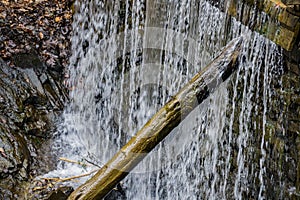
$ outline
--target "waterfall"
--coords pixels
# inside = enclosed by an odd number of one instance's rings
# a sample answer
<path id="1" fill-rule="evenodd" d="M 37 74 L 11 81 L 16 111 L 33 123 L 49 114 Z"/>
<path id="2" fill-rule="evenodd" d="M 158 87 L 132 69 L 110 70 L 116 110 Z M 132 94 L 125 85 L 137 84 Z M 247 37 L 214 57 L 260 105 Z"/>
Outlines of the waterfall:
<path id="1" fill-rule="evenodd" d="M 265 139 L 268 107 L 273 90 L 272 82 L 278 75 L 277 71 L 281 68 L 281 50 L 273 43 L 232 19 L 205 0 L 155 0 L 151 1 L 141 0 L 108 1 L 102 0 L 82 1 L 76 0 L 73 26 L 72 49 L 73 54 L 70 59 L 69 74 L 70 103 L 65 108 L 53 148 L 59 150 L 57 155 L 78 161 L 93 163 L 92 167 L 62 162 L 58 163 L 57 170 L 50 172 L 47 176 L 70 176 L 87 172 L 107 162 L 142 126 L 166 102 L 198 71 L 212 60 L 228 41 L 243 34 L 245 39 L 237 72 L 200 105 L 159 145 L 147 156 L 121 184 L 127 199 L 241 199 L 249 197 L 265 199 L 265 184 L 266 172 L 265 168 L 266 150 L 268 143 Z M 70 183 L 75 187 L 86 180 L 87 176 L 78 183 Z M 255 144 L 259 144 L 258 153 Z"/>

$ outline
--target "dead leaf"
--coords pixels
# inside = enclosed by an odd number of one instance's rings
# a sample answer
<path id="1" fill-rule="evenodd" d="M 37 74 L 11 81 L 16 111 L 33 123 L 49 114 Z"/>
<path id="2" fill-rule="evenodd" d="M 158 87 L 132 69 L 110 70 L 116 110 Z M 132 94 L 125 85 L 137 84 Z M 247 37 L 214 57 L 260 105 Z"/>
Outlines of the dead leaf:
<path id="1" fill-rule="evenodd" d="M 61 21 L 61 17 L 55 17 L 55 22 L 58 23 Z"/>
<path id="2" fill-rule="evenodd" d="M 0 2 L 4 4 L 7 6 L 9 5 L 9 1 L 4 0 Z"/>
<path id="3" fill-rule="evenodd" d="M 68 20 L 69 18 L 70 20 L 72 16 L 68 13 L 66 13 L 65 15 L 64 13 L 64 18 Z"/>
<path id="4" fill-rule="evenodd" d="M 37 187 L 33 188 L 33 191 L 41 190 L 45 188 L 43 187 Z"/>
<path id="5" fill-rule="evenodd" d="M 25 8 L 20 8 L 19 11 L 24 12 L 29 11 L 25 9 L 23 9 Z"/>
<path id="6" fill-rule="evenodd" d="M 7 157 L 3 148 L 0 148 L 0 152 L 2 156 L 6 158 Z"/>
<path id="7" fill-rule="evenodd" d="M 43 39 L 44 37 L 43 33 L 41 32 L 39 32 L 39 35 L 40 39 Z"/>

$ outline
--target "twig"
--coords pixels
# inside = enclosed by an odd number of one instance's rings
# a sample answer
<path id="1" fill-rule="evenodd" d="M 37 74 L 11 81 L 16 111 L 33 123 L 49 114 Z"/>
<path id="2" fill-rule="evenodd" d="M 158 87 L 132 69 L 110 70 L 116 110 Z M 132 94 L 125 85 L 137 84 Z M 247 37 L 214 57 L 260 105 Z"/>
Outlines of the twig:
<path id="1" fill-rule="evenodd" d="M 49 181 L 52 181 L 57 182 L 61 179 L 59 178 L 52 178 L 42 177 L 42 179 Z"/>
<path id="2" fill-rule="evenodd" d="M 90 164 L 99 168 L 101 168 L 101 166 L 90 161 L 86 159 L 84 159 L 86 162 Z"/>
<path id="3" fill-rule="evenodd" d="M 96 166 L 100 168 L 103 168 L 101 167 L 105 164 L 98 161 L 100 160 L 96 158 L 98 157 L 94 156 L 96 155 L 90 152 L 88 152 L 88 157 L 90 160 L 85 159 L 86 162 L 87 160 L 87 162 Z M 99 164 L 96 164 L 97 162 Z M 95 162 L 96 160 L 96 163 Z"/>
<path id="4" fill-rule="evenodd" d="M 53 181 L 58 183 L 59 182 L 64 182 L 79 178 L 91 175 L 91 174 L 96 172 L 97 171 L 99 170 L 97 169 L 98 170 L 94 170 L 88 173 L 83 174 L 70 177 L 66 178 L 46 178 L 44 177 L 41 179 Z"/>
<path id="5" fill-rule="evenodd" d="M 94 170 L 88 173 L 79 175 L 66 178 L 63 178 L 58 181 L 62 182 L 69 181 L 75 179 L 83 177 L 88 176 L 96 172 L 97 171 L 99 170 L 97 169 L 98 170 Z"/>
<path id="6" fill-rule="evenodd" d="M 92 166 L 94 165 L 83 163 L 83 162 L 71 160 L 63 157 L 60 157 L 59 160 L 71 163 L 78 164 L 84 166 Z"/>

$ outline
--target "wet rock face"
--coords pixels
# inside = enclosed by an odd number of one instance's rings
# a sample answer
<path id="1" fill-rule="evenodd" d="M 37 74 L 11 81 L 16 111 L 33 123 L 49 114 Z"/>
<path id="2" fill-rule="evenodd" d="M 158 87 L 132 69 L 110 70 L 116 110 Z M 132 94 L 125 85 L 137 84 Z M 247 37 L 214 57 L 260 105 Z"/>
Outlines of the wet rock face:
<path id="1" fill-rule="evenodd" d="M 266 109 L 266 115 L 265 134 L 263 139 L 263 116 L 254 114 L 248 123 L 252 134 L 248 139 L 247 148 L 245 148 L 245 154 L 247 162 L 245 165 L 248 169 L 248 176 L 246 186 L 249 189 L 243 193 L 243 199 L 251 199 L 259 195 L 258 189 L 261 185 L 258 175 L 260 168 L 260 160 L 262 156 L 261 150 L 262 138 L 264 141 L 264 149 L 266 154 L 266 158 L 264 162 L 265 170 L 263 178 L 265 186 L 265 192 L 264 194 L 267 199 L 299 199 L 300 189 L 300 100 L 300 64 L 285 55 L 283 58 L 283 68 L 278 70 L 277 74 L 273 76 L 270 84 L 271 90 Z M 237 160 L 238 150 L 233 145 L 232 166 L 231 171 L 236 171 L 238 167 L 236 164 Z M 260 98 L 254 99 L 259 111 L 263 110 L 262 98 L 263 96 L 262 91 L 257 91 Z M 236 119 L 233 125 L 233 130 L 236 135 L 240 134 L 239 123 Z M 237 106 L 235 112 L 239 115 L 241 107 L 241 98 L 236 101 Z M 235 173 L 232 173 L 229 179 L 229 184 L 235 183 Z M 230 87 L 230 97 L 232 92 Z M 251 124 L 256 123 L 256 127 Z M 230 188 L 234 188 L 233 184 Z"/>
<path id="2" fill-rule="evenodd" d="M 272 199 L 282 198 L 285 197 L 289 199 L 299 199 L 300 184 L 300 170 L 299 154 L 300 150 L 299 147 L 300 136 L 299 138 L 300 130 L 300 77 L 299 79 L 300 65 L 294 61 L 284 56 L 284 66 L 283 73 L 280 78 L 282 84 L 275 86 L 268 108 L 265 140 L 267 145 L 266 150 L 266 162 L 265 160 L 267 178 L 266 179 L 266 196 Z M 281 189 L 274 190 L 274 188 L 279 188 Z"/>
<path id="3" fill-rule="evenodd" d="M 27 180 L 31 171 L 33 170 L 32 165 L 38 166 L 37 161 L 37 149 L 44 140 L 50 136 L 49 134 L 53 127 L 53 121 L 54 117 L 58 111 L 62 110 L 66 98 L 66 94 L 59 81 L 54 74 L 49 73 L 39 60 L 37 56 L 33 55 L 22 55 L 24 60 L 21 67 L 14 68 L 7 66 L 0 58 L 0 188 L 1 192 L 0 199 L 7 199 L 12 198 L 15 193 L 15 186 L 21 181 Z M 26 66 L 26 62 L 35 64 Z M 39 64 L 42 66 L 37 66 Z"/>
<path id="4" fill-rule="evenodd" d="M 70 53 L 70 41 L 72 29 L 71 25 L 72 19 L 72 0 L 50 1 L 40 0 L 42 1 L 11 1 L 1 0 L 0 3 L 0 199 L 25 199 L 16 195 L 24 192 L 19 186 L 21 182 L 28 179 L 38 173 L 42 173 L 47 170 L 52 161 L 50 153 L 42 154 L 49 151 L 49 141 L 45 138 L 49 138 L 54 128 L 53 123 L 59 113 L 62 109 L 67 98 L 67 95 L 62 83 L 62 79 L 64 75 L 65 68 L 68 64 L 68 60 Z"/>

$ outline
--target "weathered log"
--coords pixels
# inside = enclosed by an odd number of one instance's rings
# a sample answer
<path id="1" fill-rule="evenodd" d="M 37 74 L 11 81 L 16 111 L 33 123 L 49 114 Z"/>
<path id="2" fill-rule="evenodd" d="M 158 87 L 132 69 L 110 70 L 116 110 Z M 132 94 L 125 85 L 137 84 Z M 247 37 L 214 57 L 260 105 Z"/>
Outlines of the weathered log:
<path id="1" fill-rule="evenodd" d="M 140 161 L 159 143 L 200 103 L 222 82 L 229 77 L 236 68 L 237 58 L 239 54 L 242 41 L 242 37 L 232 41 L 223 51 L 218 57 L 205 68 L 193 77 L 191 81 L 184 86 L 172 99 L 165 104 L 123 148 L 89 180 L 78 188 L 70 195 L 69 200 L 82 200 L 101 199 L 107 195 Z"/>

